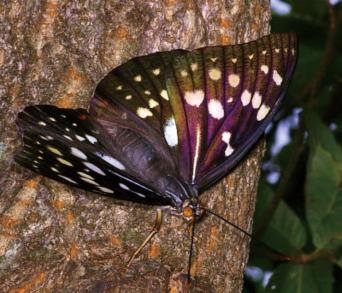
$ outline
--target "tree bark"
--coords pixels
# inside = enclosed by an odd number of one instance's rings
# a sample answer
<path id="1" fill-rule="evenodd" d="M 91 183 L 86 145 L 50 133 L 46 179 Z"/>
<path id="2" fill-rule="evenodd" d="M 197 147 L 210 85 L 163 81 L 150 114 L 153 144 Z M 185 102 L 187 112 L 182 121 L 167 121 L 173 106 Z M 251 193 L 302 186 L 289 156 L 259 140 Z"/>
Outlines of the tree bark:
<path id="1" fill-rule="evenodd" d="M 130 267 L 126 268 L 125 263 L 146 236 L 153 225 L 155 214 L 154 208 L 130 203 L 124 203 L 69 187 L 39 176 L 14 164 L 12 155 L 20 144 L 14 121 L 18 112 L 30 104 L 48 103 L 64 107 L 86 107 L 97 83 L 112 68 L 133 57 L 158 51 L 180 48 L 189 49 L 210 45 L 239 43 L 256 39 L 269 33 L 270 10 L 268 0 L 235 1 L 153 0 L 117 1 L 113 0 L 73 1 L 42 0 L 38 1 L 6 0 L 0 2 L 0 70 L 1 74 L 0 89 L 0 182 L 1 186 L 0 211 L 0 292 L 188 292 L 185 276 L 187 271 L 190 240 L 188 227 L 184 220 L 170 215 L 165 215 L 161 230 Z M 238 292 L 242 290 L 243 272 L 248 256 L 249 239 L 234 228 L 222 223 L 209 215 L 196 225 L 194 258 L 192 265 L 192 275 L 195 279 L 191 284 L 191 292 Z M 256 192 L 264 144 L 259 144 L 230 175 L 201 196 L 202 203 L 247 231 L 251 231 Z"/>

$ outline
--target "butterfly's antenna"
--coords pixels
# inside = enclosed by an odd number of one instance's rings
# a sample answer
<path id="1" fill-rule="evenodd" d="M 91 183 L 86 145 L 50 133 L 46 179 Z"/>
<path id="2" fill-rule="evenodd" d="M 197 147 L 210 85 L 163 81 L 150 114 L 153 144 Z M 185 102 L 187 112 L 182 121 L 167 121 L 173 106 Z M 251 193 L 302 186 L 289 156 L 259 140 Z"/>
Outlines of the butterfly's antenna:
<path id="1" fill-rule="evenodd" d="M 210 214 L 216 217 L 235 228 L 244 234 L 248 236 L 258 244 L 259 244 L 265 247 L 274 253 L 283 260 L 287 261 L 291 259 L 292 258 L 269 246 L 269 245 L 262 241 L 260 241 L 252 235 L 239 227 L 235 224 L 228 220 L 224 218 L 218 214 L 207 208 L 204 208 L 205 211 Z"/>
<path id="2" fill-rule="evenodd" d="M 191 278 L 191 267 L 193 252 L 194 237 L 195 225 L 196 221 L 194 220 L 191 224 L 191 240 L 189 254 L 188 265 L 188 269 L 187 278 L 188 284 L 190 284 Z"/>

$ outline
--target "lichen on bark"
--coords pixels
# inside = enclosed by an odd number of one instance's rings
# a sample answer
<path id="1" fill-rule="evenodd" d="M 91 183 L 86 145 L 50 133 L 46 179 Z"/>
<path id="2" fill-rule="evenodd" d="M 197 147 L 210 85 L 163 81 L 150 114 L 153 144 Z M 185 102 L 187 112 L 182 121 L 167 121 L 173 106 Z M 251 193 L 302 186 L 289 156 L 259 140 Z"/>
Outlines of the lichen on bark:
<path id="1" fill-rule="evenodd" d="M 124 264 L 152 227 L 154 219 L 154 211 L 152 207 L 120 202 L 72 188 L 38 176 L 14 164 L 12 155 L 21 143 L 14 122 L 18 112 L 27 105 L 42 103 L 54 104 L 63 107 L 86 107 L 97 82 L 111 69 L 132 57 L 158 51 L 180 48 L 189 49 L 210 45 L 239 43 L 252 40 L 269 33 L 269 0 L 235 1 L 214 0 L 210 1 L 179 0 L 151 1 L 139 0 L 131 1 L 97 0 L 87 1 L 47 0 L 33 1 L 13 0 L 0 2 L 0 73 L 0 187 L 0 291 L 13 292 L 49 291 L 60 292 L 187 292 L 183 273 L 186 273 L 190 239 L 187 226 L 182 219 L 166 215 L 160 232 L 128 269 Z M 192 266 L 192 273 L 196 280 L 192 283 L 192 292 L 238 292 L 242 289 L 243 270 L 247 261 L 249 240 L 235 229 L 221 223 L 215 218 L 207 217 L 196 226 L 194 260 Z M 259 144 L 233 172 L 214 187 L 201 196 L 202 203 L 250 232 L 263 146 Z"/>

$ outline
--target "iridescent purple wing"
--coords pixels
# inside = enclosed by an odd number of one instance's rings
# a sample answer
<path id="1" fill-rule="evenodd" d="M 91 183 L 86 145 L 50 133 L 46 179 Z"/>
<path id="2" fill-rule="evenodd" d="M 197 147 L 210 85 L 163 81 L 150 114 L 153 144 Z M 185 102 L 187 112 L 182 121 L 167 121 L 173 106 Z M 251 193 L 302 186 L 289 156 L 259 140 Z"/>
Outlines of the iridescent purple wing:
<path id="1" fill-rule="evenodd" d="M 178 159 L 180 163 L 180 173 L 185 180 L 195 185 L 201 190 L 207 188 L 227 173 L 246 153 L 261 135 L 276 112 L 283 97 L 296 63 L 297 49 L 297 41 L 294 34 L 274 34 L 243 45 L 210 47 L 199 49 L 178 57 L 172 63 L 172 70 L 169 70 L 166 80 L 168 92 L 176 123 L 179 141 L 178 154 Z"/>
<path id="2" fill-rule="evenodd" d="M 154 144 L 159 144 L 169 151 L 168 159 L 174 162 L 177 172 L 182 181 L 186 182 L 202 190 L 212 184 L 228 172 L 254 144 L 276 112 L 293 71 L 296 62 L 297 48 L 296 37 L 292 34 L 273 34 L 252 42 L 240 45 L 199 48 L 191 52 L 183 51 L 174 51 L 154 54 L 136 58 L 113 70 L 98 86 L 90 110 L 91 114 L 99 119 L 107 113 L 107 120 L 111 119 L 108 108 L 120 109 L 123 120 L 134 122 L 135 128 L 142 124 L 146 130 L 144 134 Z"/>

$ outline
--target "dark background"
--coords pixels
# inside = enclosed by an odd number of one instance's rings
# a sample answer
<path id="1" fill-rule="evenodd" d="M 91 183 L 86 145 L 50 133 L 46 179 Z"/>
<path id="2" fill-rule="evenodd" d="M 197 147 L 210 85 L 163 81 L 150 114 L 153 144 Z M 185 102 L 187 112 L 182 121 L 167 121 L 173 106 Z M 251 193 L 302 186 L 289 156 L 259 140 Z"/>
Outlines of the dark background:
<path id="1" fill-rule="evenodd" d="M 288 0 L 286 1 L 271 1 L 273 9 L 271 26 L 273 32 L 293 31 L 297 33 L 299 38 L 299 58 L 296 70 L 281 111 L 269 130 L 267 152 L 264 161 L 262 178 L 260 183 L 254 222 L 254 236 L 282 254 L 278 254 L 253 241 L 249 264 L 246 270 L 245 292 L 342 292 L 342 260 L 341 253 L 342 231 L 342 152 L 341 148 L 342 104 L 342 1 L 308 0 Z"/>

